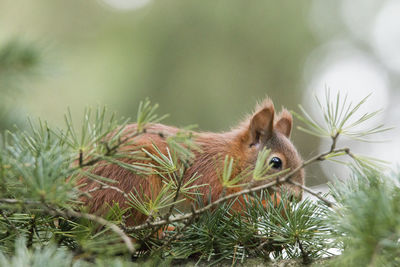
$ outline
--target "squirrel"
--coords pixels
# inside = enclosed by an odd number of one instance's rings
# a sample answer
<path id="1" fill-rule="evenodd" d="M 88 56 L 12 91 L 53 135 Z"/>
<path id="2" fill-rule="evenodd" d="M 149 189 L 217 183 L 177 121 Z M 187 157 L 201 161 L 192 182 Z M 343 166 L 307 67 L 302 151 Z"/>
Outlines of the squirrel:
<path id="1" fill-rule="evenodd" d="M 293 121 L 292 116 L 289 111 L 283 108 L 279 114 L 275 114 L 273 102 L 268 98 L 256 106 L 254 113 L 241 123 L 230 131 L 221 133 L 201 132 L 193 132 L 194 143 L 201 149 L 193 151 L 194 155 L 191 165 L 186 169 L 183 177 L 184 181 L 196 174 L 200 177 L 192 185 L 209 185 L 197 188 L 205 204 L 209 201 L 214 201 L 225 195 L 231 194 L 245 189 L 240 187 L 223 188 L 220 178 L 225 156 L 229 155 L 236 160 L 232 170 L 235 175 L 246 169 L 254 168 L 258 154 L 264 147 L 270 150 L 268 161 L 271 166 L 269 174 L 275 173 L 289 168 L 293 170 L 302 164 L 301 158 L 295 147 L 289 139 L 291 133 Z M 129 208 L 125 194 L 141 192 L 148 197 L 156 197 L 163 185 L 162 179 L 156 174 L 150 174 L 146 177 L 142 176 L 115 164 L 102 162 L 96 165 L 90 170 L 93 174 L 117 181 L 114 185 L 121 190 L 115 190 L 106 187 L 100 190 L 92 190 L 98 186 L 97 182 L 87 177 L 81 178 L 78 182 L 82 191 L 89 192 L 91 196 L 82 199 L 92 213 L 105 213 L 105 204 L 118 203 L 121 208 Z M 167 153 L 167 144 L 163 132 L 173 136 L 178 133 L 180 129 L 162 124 L 155 123 L 146 125 L 146 130 L 143 134 L 133 137 L 135 146 L 130 145 L 120 148 L 127 151 L 140 148 L 144 148 L 151 153 L 155 153 L 154 146 L 155 144 L 162 153 Z M 125 223 L 129 227 L 145 222 L 148 216 L 133 208 Z M 287 183 L 279 185 L 281 190 L 289 192 L 293 199 L 299 200 L 302 196 L 302 188 Z M 291 180 L 304 185 L 304 170 L 302 169 L 292 176 Z M 231 208 L 239 212 L 242 208 L 239 202 L 244 200 L 242 195 Z M 124 131 L 128 132 L 137 131 L 137 124 L 129 124 Z M 119 159 L 126 163 L 132 163 L 136 159 Z M 268 182 L 263 180 L 251 183 L 253 186 Z M 191 204 L 189 199 L 185 199 L 186 204 Z"/>

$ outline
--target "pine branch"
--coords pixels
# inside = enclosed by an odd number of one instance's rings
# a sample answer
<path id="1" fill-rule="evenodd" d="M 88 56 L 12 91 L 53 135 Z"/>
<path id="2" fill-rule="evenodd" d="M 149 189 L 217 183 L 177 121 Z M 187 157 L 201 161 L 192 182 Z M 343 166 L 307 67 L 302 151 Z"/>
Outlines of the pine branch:
<path id="1" fill-rule="evenodd" d="M 359 138 L 385 130 L 380 127 L 373 128 L 365 132 L 350 130 L 377 113 L 370 113 L 352 122 L 348 122 L 365 99 L 355 106 L 345 104 L 341 107 L 337 98 L 337 105 L 328 104 L 328 109 L 323 111 L 328 130 L 316 123 L 308 121 L 309 133 L 330 138 L 332 142 L 329 150 L 305 161 L 297 168 L 278 173 L 279 179 L 269 174 L 269 166 L 264 165 L 269 153 L 265 150 L 259 153 L 252 179 L 267 181 L 264 185 L 245 189 L 230 195 L 226 195 L 196 210 L 193 205 L 191 212 L 173 216 L 178 199 L 189 200 L 195 175 L 184 184 L 183 176 L 192 159 L 190 135 L 173 136 L 167 133 L 148 131 L 146 125 L 156 118 L 153 107 L 148 104 L 141 105 L 142 114 L 138 118 L 140 129 L 129 133 L 123 132 L 125 128 L 111 123 L 109 127 L 103 128 L 104 113 L 98 113 L 94 125 L 89 124 L 89 112 L 79 138 L 72 126 L 71 117 L 67 118 L 68 129 L 67 134 L 54 134 L 46 126 L 34 131 L 32 136 L 26 134 L 10 135 L 13 142 L 6 141 L 5 149 L 0 148 L 0 177 L 4 184 L 0 201 L 5 207 L 18 205 L 37 214 L 51 215 L 43 224 L 39 216 L 34 221 L 24 213 L 20 222 L 13 216 L 9 218 L 1 211 L 4 233 L 21 232 L 28 234 L 28 247 L 34 243 L 34 235 L 42 242 L 41 234 L 50 231 L 65 236 L 76 235 L 67 242 L 77 242 L 84 252 L 84 242 L 96 239 L 97 247 L 104 245 L 108 229 L 116 233 L 131 254 L 142 256 L 137 251 L 128 234 L 140 236 L 139 241 L 150 240 L 150 255 L 191 255 L 197 252 L 209 259 L 232 259 L 233 263 L 250 255 L 264 253 L 263 248 L 268 245 L 267 252 L 277 257 L 303 257 L 304 263 L 325 253 L 328 246 L 326 237 L 332 238 L 333 246 L 340 246 L 347 235 L 363 239 L 358 224 L 363 215 L 363 209 L 350 220 L 346 208 L 362 207 L 365 195 L 375 192 L 377 186 L 366 189 L 362 187 L 355 202 L 348 201 L 357 190 L 352 189 L 342 193 L 345 198 L 336 198 L 334 202 L 305 186 L 292 180 L 295 174 L 311 164 L 334 159 L 339 156 L 349 156 L 356 164 L 357 168 L 364 169 L 371 165 L 372 160 L 352 153 L 349 148 L 337 148 L 338 138 L 343 135 Z M 143 134 L 155 134 L 167 140 L 167 155 L 156 149 L 156 153 L 140 150 L 151 158 L 152 163 L 139 165 L 136 171 L 146 168 L 158 173 L 165 186 L 154 202 L 141 198 L 136 190 L 135 204 L 143 206 L 148 218 L 145 223 L 132 227 L 120 227 L 108 218 L 73 210 L 75 202 L 80 195 L 106 189 L 117 191 L 127 199 L 133 198 L 116 186 L 108 185 L 113 181 L 93 175 L 89 178 L 97 182 L 98 186 L 81 193 L 73 184 L 64 185 L 70 175 L 85 175 L 84 171 L 90 172 L 90 167 L 104 160 L 109 164 L 117 164 L 122 157 L 141 160 L 144 156 L 136 154 L 123 154 L 123 147 L 132 143 Z M 262 202 L 255 193 L 267 194 L 268 188 L 277 191 L 275 187 L 288 183 L 310 193 L 326 204 L 318 206 L 306 200 L 300 203 L 285 202 L 283 197 L 280 207 L 275 207 L 271 199 Z M 373 241 L 374 247 L 366 246 L 372 253 L 369 264 L 380 263 L 383 251 L 387 251 L 389 246 L 398 247 L 398 233 Z M 241 180 L 237 177 L 230 177 L 234 159 L 226 158 L 222 182 L 225 187 L 235 187 Z M 245 197 L 242 214 L 234 214 L 230 208 L 236 198 L 252 193 L 251 201 Z M 174 232 L 157 242 L 151 239 L 158 230 L 176 222 Z M 63 218 L 68 227 L 52 229 L 51 216 Z M 331 215 L 343 218 L 341 225 L 325 226 Z M 384 205 L 389 202 L 388 197 L 380 191 L 374 198 Z M 101 225 L 101 232 L 93 235 L 93 223 Z M 80 218 L 88 220 L 88 225 L 74 222 L 71 218 Z M 116 209 L 109 212 L 123 219 L 123 211 Z M 385 226 L 388 232 L 398 229 L 393 222 Z M 184 245 L 193 244 L 199 251 L 192 251 Z M 83 242 L 79 243 L 78 232 L 83 230 L 87 234 L 80 237 Z M 162 208 L 168 208 L 166 215 L 159 215 Z M 398 217 L 395 212 L 385 212 L 393 218 Z M 73 158 L 80 165 L 71 167 Z M 10 242 L 3 241 L 1 245 L 6 247 Z M 197 241 L 196 237 L 204 238 Z M 309 119 L 303 118 L 304 123 Z"/>
<path id="2" fill-rule="evenodd" d="M 201 214 L 218 206 L 227 201 L 246 194 L 255 193 L 259 192 L 280 184 L 285 183 L 290 181 L 293 175 L 294 175 L 302 169 L 307 166 L 316 162 L 326 160 L 327 156 L 333 153 L 338 153 L 343 152 L 347 153 L 351 155 L 349 148 L 342 148 L 340 149 L 335 149 L 318 155 L 304 162 L 298 167 L 284 176 L 268 183 L 255 187 L 247 189 L 242 190 L 233 194 L 227 195 L 213 202 L 202 208 L 198 209 L 193 212 L 180 215 L 176 216 L 169 220 L 162 219 L 151 223 L 147 223 L 132 227 L 127 227 L 126 231 L 129 233 L 134 231 L 146 229 L 148 227 L 161 226 L 167 224 L 171 222 L 177 222 L 188 219 L 192 216 Z M 333 207 L 335 204 L 318 194 L 315 194 L 315 196 L 324 202 L 330 207 Z M 311 189 L 307 189 L 308 191 L 312 191 Z"/>
<path id="3" fill-rule="evenodd" d="M 183 183 L 183 175 L 186 170 L 186 166 L 185 166 L 181 176 L 177 172 L 176 170 L 173 174 L 176 178 L 177 177 L 177 174 L 179 178 L 177 187 L 174 198 L 173 197 L 172 203 L 168 211 L 163 218 L 164 220 L 169 221 L 170 218 L 173 212 L 177 201 L 180 195 L 181 188 Z M 149 238 L 155 235 L 163 226 L 164 225 L 160 225 L 160 226 L 154 228 L 142 241 L 144 242 Z M 168 225 L 169 224 L 165 225 L 168 226 Z"/>
<path id="4" fill-rule="evenodd" d="M 32 215 L 32 217 L 30 221 L 30 225 L 28 235 L 27 246 L 28 248 L 32 247 L 33 243 L 33 238 L 36 226 L 36 216 L 34 215 Z"/>
<path id="5" fill-rule="evenodd" d="M 18 233 L 18 229 L 14 223 L 7 217 L 9 216 L 5 214 L 4 210 L 0 209 L 0 214 L 6 221 L 16 233 Z"/>
<path id="6" fill-rule="evenodd" d="M 316 192 L 309 188 L 301 184 L 291 180 L 287 181 L 287 182 L 296 186 L 307 192 L 321 200 L 330 207 L 334 207 L 336 205 L 335 203 L 320 195 L 320 193 Z"/>
<path id="7" fill-rule="evenodd" d="M 160 251 L 164 248 L 169 246 L 172 242 L 180 238 L 183 232 L 193 223 L 197 216 L 195 212 L 195 208 L 193 204 L 191 205 L 191 209 L 193 216 L 188 219 L 184 222 L 184 226 L 177 229 L 175 233 L 171 236 L 164 240 L 163 244 L 154 251 L 153 254 L 155 254 Z"/>
<path id="8" fill-rule="evenodd" d="M 42 208 L 36 212 L 48 214 L 54 216 L 60 216 L 67 219 L 74 218 L 83 218 L 97 223 L 110 229 L 115 233 L 120 236 L 120 237 L 124 242 L 128 250 L 131 254 L 135 253 L 136 249 L 133 245 L 132 240 L 126 235 L 124 231 L 115 224 L 103 218 L 93 214 L 80 212 L 68 209 L 61 210 L 50 206 L 45 203 L 38 201 L 23 200 L 11 199 L 0 199 L 0 203 L 6 204 L 26 206 L 35 206 L 35 207 L 39 206 Z"/>

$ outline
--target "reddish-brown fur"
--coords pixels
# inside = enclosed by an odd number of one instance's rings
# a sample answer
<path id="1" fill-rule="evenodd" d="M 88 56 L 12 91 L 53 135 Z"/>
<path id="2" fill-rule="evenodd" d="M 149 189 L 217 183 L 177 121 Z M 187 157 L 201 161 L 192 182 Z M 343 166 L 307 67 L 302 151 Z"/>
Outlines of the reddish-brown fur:
<path id="1" fill-rule="evenodd" d="M 223 190 L 219 177 L 225 156 L 229 155 L 234 158 L 236 163 L 234 169 L 236 174 L 255 164 L 259 150 L 265 146 L 271 150 L 270 158 L 274 156 L 280 157 L 283 163 L 283 169 L 289 168 L 293 170 L 301 164 L 301 159 L 296 150 L 288 138 L 292 127 L 292 115 L 285 109 L 276 117 L 272 101 L 266 99 L 262 104 L 258 105 L 255 112 L 239 126 L 228 132 L 218 133 L 210 133 L 206 132 L 194 133 L 195 141 L 202 151 L 194 151 L 195 157 L 193 164 L 185 171 L 185 180 L 197 172 L 201 176 L 193 183 L 198 185 L 205 184 L 209 185 L 200 188 L 204 201 L 208 201 L 209 193 L 211 188 L 211 200 L 220 198 Z M 127 193 L 134 192 L 134 188 L 150 197 L 156 197 L 162 186 L 161 178 L 156 175 L 152 175 L 145 177 L 137 175 L 130 171 L 116 165 L 102 162 L 98 164 L 91 172 L 114 180 L 119 182 L 115 185 Z M 180 129 L 159 124 L 151 124 L 146 127 L 146 133 L 133 139 L 135 145 L 128 145 L 122 148 L 127 151 L 138 149 L 136 145 L 143 147 L 150 152 L 155 152 L 152 146 L 153 143 L 161 149 L 162 153 L 166 153 L 166 145 L 165 136 L 159 134 L 175 135 Z M 85 198 L 84 200 L 93 212 L 99 213 L 104 212 L 104 205 L 116 202 L 123 208 L 128 206 L 122 193 L 111 189 L 104 189 L 92 192 L 92 198 Z M 131 215 L 128 219 L 127 224 L 134 225 L 144 222 L 147 216 L 133 209 Z M 95 181 L 84 178 L 79 181 L 82 190 L 87 191 L 99 185 Z M 301 198 L 302 191 L 298 188 L 290 185 L 281 185 L 298 198 Z M 300 171 L 292 179 L 302 184 L 304 183 L 304 172 Z M 244 189 L 237 187 L 225 189 L 225 193 L 230 194 Z M 133 132 L 137 125 L 133 124 L 126 127 L 126 132 Z M 232 208 L 237 210 L 242 207 L 237 202 Z M 132 159 L 124 159 L 125 162 L 132 162 Z M 262 181 L 253 184 L 266 183 Z"/>

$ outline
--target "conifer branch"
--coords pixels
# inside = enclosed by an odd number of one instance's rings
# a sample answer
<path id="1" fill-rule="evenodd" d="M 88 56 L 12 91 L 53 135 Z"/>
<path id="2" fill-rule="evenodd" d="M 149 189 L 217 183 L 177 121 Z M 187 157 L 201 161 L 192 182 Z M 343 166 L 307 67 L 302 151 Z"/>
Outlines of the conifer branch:
<path id="1" fill-rule="evenodd" d="M 174 215 L 177 203 L 188 199 L 198 186 L 191 184 L 198 178 L 195 174 L 187 181 L 183 181 L 183 175 L 190 164 L 193 153 L 191 134 L 174 135 L 157 131 L 152 133 L 147 124 L 158 121 L 154 108 L 147 102 L 140 106 L 141 114 L 138 118 L 138 128 L 128 128 L 111 122 L 108 127 L 103 127 L 104 113 L 99 113 L 93 124 L 89 123 L 89 111 L 80 137 L 73 128 L 71 116 L 67 118 L 68 130 L 66 134 L 53 132 L 43 124 L 30 135 L 24 132 L 8 135 L 11 141 L 6 140 L 4 145 L 0 145 L 0 177 L 3 182 L 0 206 L 13 211 L 12 215 L 5 209 L 0 210 L 2 231 L 8 237 L 2 239 L 1 246 L 7 249 L 21 232 L 28 237 L 28 248 L 47 242 L 52 238 L 42 233 L 54 233 L 56 240 L 60 234 L 63 244 L 74 251 L 77 247 L 84 252 L 95 252 L 88 257 L 97 258 L 104 251 L 114 254 L 128 250 L 133 256 L 152 255 L 170 255 L 183 258 L 198 253 L 209 260 L 233 259 L 233 263 L 252 255 L 272 255 L 276 257 L 303 257 L 304 263 L 322 255 L 329 255 L 328 247 L 343 248 L 342 244 L 353 246 L 346 238 L 352 238 L 359 242 L 353 249 L 364 252 L 374 252 L 368 259 L 371 265 L 379 262 L 389 246 L 399 248 L 398 233 L 394 232 L 392 236 L 374 236 L 373 247 L 365 242 L 365 237 L 356 224 L 360 222 L 373 230 L 365 216 L 369 211 L 369 207 L 359 213 L 353 212 L 352 207 L 363 207 L 364 203 L 384 211 L 377 219 L 374 213 L 370 217 L 379 221 L 388 232 L 398 229 L 398 188 L 380 180 L 381 173 L 357 174 L 358 169 L 363 170 L 373 164 L 372 160 L 352 153 L 348 147 L 337 148 L 339 137 L 343 135 L 359 140 L 385 130 L 381 126 L 363 132 L 353 128 L 376 114 L 372 112 L 357 119 L 353 115 L 365 99 L 355 106 L 350 104 L 332 105 L 327 97 L 327 110 L 323 109 L 325 126 L 317 123 L 308 117 L 300 119 L 309 126 L 305 131 L 317 136 L 331 138 L 330 150 L 302 162 L 300 166 L 270 175 L 270 166 L 265 165 L 269 155 L 267 150 L 259 152 L 256 165 L 252 173 L 248 170 L 239 174 L 252 175 L 253 181 L 263 180 L 265 184 L 228 195 L 222 194 L 220 198 L 198 209 L 193 206 L 190 212 Z M 133 207 L 148 216 L 144 224 L 132 227 L 125 227 L 123 221 L 118 225 L 112 222 L 112 218 L 124 218 L 126 209 L 110 209 L 110 214 L 103 218 L 96 215 L 75 210 L 77 197 L 105 189 L 114 190 L 128 200 L 132 197 L 117 186 L 109 185 L 116 181 L 90 173 L 91 167 L 103 164 L 119 164 L 122 157 L 139 161 L 150 157 L 151 162 L 132 167 L 119 165 L 133 171 L 144 171 L 148 169 L 159 175 L 164 185 L 163 190 L 153 199 L 140 198 L 137 190 Z M 356 163 L 353 171 L 357 176 L 357 183 L 352 184 L 346 189 L 333 194 L 334 201 L 291 179 L 302 169 L 314 163 L 334 159 L 339 156 L 348 156 Z M 297 187 L 321 200 L 326 205 L 306 199 L 295 203 L 281 193 L 282 200 L 279 205 L 264 197 L 284 183 Z M 145 151 L 134 141 L 143 134 L 156 135 L 166 141 L 167 155 L 154 146 L 156 153 Z M 234 187 L 241 181 L 239 176 L 232 177 L 233 160 L 227 158 L 224 166 L 223 187 Z M 79 187 L 70 182 L 82 174 L 98 183 L 85 192 L 79 192 Z M 138 254 L 129 234 L 140 237 L 137 242 L 148 242 L 150 251 Z M 251 200 L 245 198 L 242 213 L 235 213 L 231 208 L 238 197 L 254 193 L 261 193 L 252 195 Z M 178 223 L 170 234 L 154 242 L 152 238 L 157 231 L 173 223 Z M 117 234 L 115 247 L 104 249 L 104 244 L 110 244 L 110 230 Z M 329 224 L 332 218 L 344 223 Z M 385 216 L 391 218 L 387 223 L 379 218 Z M 127 150 L 132 143 L 135 151 Z M 13 212 L 23 209 L 26 214 Z M 91 249 L 93 243 L 98 245 L 96 249 Z M 85 220 L 68 220 L 72 218 L 81 218 Z M 364 245 L 369 247 L 365 251 L 361 251 Z M 160 209 L 168 212 L 162 216 Z"/>
<path id="2" fill-rule="evenodd" d="M 137 226 L 131 227 L 127 227 L 126 230 L 128 233 L 134 231 L 146 229 L 148 227 L 161 226 L 169 223 L 182 221 L 188 219 L 192 216 L 201 214 L 218 206 L 227 201 L 246 194 L 255 193 L 268 189 L 276 185 L 282 184 L 290 181 L 293 175 L 294 175 L 302 169 L 307 166 L 313 163 L 326 160 L 327 156 L 333 153 L 337 153 L 344 152 L 351 155 L 349 148 L 342 148 L 340 149 L 329 150 L 328 152 L 322 153 L 304 162 L 298 167 L 284 176 L 276 179 L 268 183 L 255 187 L 247 189 L 242 190 L 238 192 L 222 197 L 211 203 L 202 208 L 198 209 L 193 212 L 179 215 L 167 220 L 163 219 L 149 223 L 145 223 Z M 316 193 L 315 192 L 315 196 L 324 202 L 330 207 L 334 206 L 333 202 L 330 201 Z M 308 192 L 313 190 L 307 188 Z M 299 185 L 293 184 L 297 186 Z"/>
<path id="3" fill-rule="evenodd" d="M 14 223 L 9 219 L 7 214 L 6 214 L 4 210 L 0 209 L 0 214 L 11 227 L 16 233 L 18 233 L 18 229 Z"/>
<path id="4" fill-rule="evenodd" d="M 103 218 L 93 214 L 81 212 L 76 211 L 69 209 L 60 210 L 40 201 L 23 200 L 11 199 L 0 199 L 0 203 L 6 204 L 26 206 L 33 206 L 35 207 L 40 206 L 42 209 L 37 212 L 42 213 L 48 214 L 54 216 L 60 216 L 64 218 L 83 218 L 97 223 L 108 228 L 118 235 L 124 242 L 128 250 L 132 255 L 136 250 L 131 240 L 122 229 L 115 224 Z"/>
<path id="5" fill-rule="evenodd" d="M 335 203 L 320 195 L 320 193 L 316 192 L 309 188 L 301 184 L 291 180 L 287 181 L 287 182 L 296 186 L 307 192 L 312 195 L 323 201 L 327 206 L 331 208 L 335 206 Z"/>

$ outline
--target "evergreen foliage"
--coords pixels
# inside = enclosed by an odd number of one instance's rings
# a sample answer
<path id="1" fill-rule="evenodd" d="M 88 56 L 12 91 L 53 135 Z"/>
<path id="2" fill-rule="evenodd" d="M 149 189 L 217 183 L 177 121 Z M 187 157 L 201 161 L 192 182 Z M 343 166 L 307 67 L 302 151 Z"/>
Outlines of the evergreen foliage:
<path id="1" fill-rule="evenodd" d="M 284 193 L 277 202 L 277 195 L 269 193 L 277 183 L 272 176 L 267 176 L 269 150 L 260 151 L 255 170 L 247 170 L 235 176 L 231 173 L 236 160 L 227 156 L 221 175 L 221 184 L 226 188 L 244 185 L 247 176 L 255 180 L 272 179 L 271 183 L 254 191 L 243 191 L 245 201 L 241 212 L 235 213 L 230 208 L 238 198 L 225 196 L 214 210 L 211 202 L 204 206 L 199 200 L 190 212 L 181 211 L 178 204 L 186 198 L 196 199 L 200 197 L 196 191 L 201 185 L 192 185 L 199 176 L 195 175 L 183 183 L 183 174 L 193 158 L 193 151 L 200 148 L 195 146 L 190 130 L 183 130 L 175 135 L 165 136 L 168 148 L 165 154 L 154 144 L 155 154 L 140 148 L 130 152 L 120 148 L 125 145 L 134 145 L 132 140 L 147 131 L 148 123 L 160 121 L 163 117 L 156 114 L 157 107 L 146 100 L 140 105 L 137 117 L 139 127 L 126 132 L 127 119 L 118 120 L 104 109 L 85 110 L 82 127 L 76 128 L 68 111 L 65 119 L 66 129 L 53 129 L 43 122 L 30 123 L 30 131 L 5 132 L 0 140 L 0 264 L 10 266 L 31 266 L 60 264 L 64 266 L 118 266 L 133 265 L 132 261 L 151 260 L 146 264 L 175 261 L 189 258 L 212 264 L 229 259 L 232 264 L 243 262 L 250 257 L 261 257 L 267 260 L 301 258 L 304 263 L 310 263 L 314 259 L 329 256 L 335 251 L 341 255 L 332 260 L 333 264 L 351 265 L 360 263 L 373 266 L 395 265 L 399 263 L 400 217 L 398 203 L 400 196 L 398 172 L 382 173 L 373 162 L 353 153 L 350 148 L 337 148 L 337 139 L 343 134 L 362 141 L 371 135 L 387 129 L 380 126 L 362 131 L 352 129 L 375 115 L 375 111 L 358 117 L 356 112 L 365 99 L 353 106 L 342 101 L 339 94 L 333 102 L 327 93 L 326 103 L 321 105 L 326 124 L 322 126 L 309 116 L 296 115 L 307 126 L 302 128 L 312 134 L 325 136 L 332 139 L 332 146 L 328 151 L 304 162 L 302 168 L 312 163 L 347 155 L 353 160 L 351 179 L 331 186 L 334 203 L 327 200 L 327 196 L 322 196 L 304 188 L 318 197 L 320 201 L 313 201 L 307 198 L 299 203 L 291 202 Z M 113 180 L 95 175 L 90 172 L 94 165 L 111 163 L 117 165 L 144 176 L 150 173 L 156 173 L 164 183 L 161 193 L 151 200 L 138 191 L 123 195 L 130 204 L 129 209 L 122 209 L 116 204 L 110 207 L 108 214 L 102 218 L 90 213 L 80 204 L 79 197 L 86 196 L 95 190 L 109 189 L 120 190 Z M 150 217 L 145 224 L 133 227 L 126 227 L 124 222 L 131 209 L 136 209 Z M 99 184 L 90 192 L 83 191 L 76 183 L 81 176 L 87 176 Z M 283 181 L 290 182 L 290 176 L 295 170 L 287 170 Z M 140 159 L 140 162 L 126 163 L 121 158 Z M 165 231 L 163 235 L 156 234 L 160 229 Z M 175 226 L 172 231 L 167 226 Z M 151 158 L 152 162 L 143 159 Z"/>
<path id="2" fill-rule="evenodd" d="M 388 174 L 369 168 L 353 168 L 352 176 L 348 181 L 335 184 L 332 188 L 333 195 L 335 199 L 339 204 L 337 209 L 329 216 L 331 225 L 337 246 L 343 248 L 343 253 L 337 260 L 337 265 L 344 264 L 348 265 L 377 266 L 398 266 L 400 263 L 400 209 L 399 205 L 400 197 L 400 176 L 398 172 L 392 172 Z"/>

